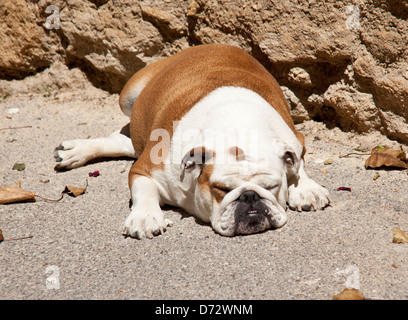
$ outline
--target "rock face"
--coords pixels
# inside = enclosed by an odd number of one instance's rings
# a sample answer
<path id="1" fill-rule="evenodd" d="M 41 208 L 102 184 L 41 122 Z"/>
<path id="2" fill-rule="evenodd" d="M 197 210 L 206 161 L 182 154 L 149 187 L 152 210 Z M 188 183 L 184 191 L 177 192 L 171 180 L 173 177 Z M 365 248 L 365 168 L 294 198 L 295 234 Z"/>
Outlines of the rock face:
<path id="1" fill-rule="evenodd" d="M 408 111 L 408 0 L 327 1 L 307 0 L 261 0 L 212 1 L 198 0 L 179 1 L 173 0 L 116 1 L 102 0 L 2 0 L 0 19 L 0 79 L 19 79 L 41 72 L 57 62 L 71 69 L 79 68 L 94 85 L 110 92 L 119 92 L 131 75 L 144 66 L 192 45 L 207 43 L 225 43 L 239 46 L 253 55 L 273 74 L 282 87 L 290 105 L 296 122 L 313 119 L 347 130 L 367 131 L 377 130 L 391 138 L 408 143 L 407 115 Z"/>

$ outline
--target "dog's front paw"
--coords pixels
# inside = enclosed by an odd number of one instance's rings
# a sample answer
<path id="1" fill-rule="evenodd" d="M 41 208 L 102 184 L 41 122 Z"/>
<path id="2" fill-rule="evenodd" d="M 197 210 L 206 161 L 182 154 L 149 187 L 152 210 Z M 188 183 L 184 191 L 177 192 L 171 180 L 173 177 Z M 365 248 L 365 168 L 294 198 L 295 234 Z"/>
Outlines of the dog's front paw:
<path id="1" fill-rule="evenodd" d="M 304 178 L 299 180 L 297 186 L 293 185 L 289 186 L 289 194 L 288 201 L 289 207 L 293 210 L 304 211 L 322 209 L 331 203 L 328 190 L 309 178 Z"/>
<path id="2" fill-rule="evenodd" d="M 146 237 L 150 239 L 165 232 L 167 227 L 173 225 L 172 221 L 164 218 L 162 211 L 160 209 L 156 210 L 144 210 L 132 209 L 131 213 L 126 220 L 123 229 L 123 235 L 128 236 L 139 239 Z"/>
<path id="3" fill-rule="evenodd" d="M 59 146 L 55 148 L 54 155 L 55 159 L 57 163 L 56 168 L 59 169 L 70 169 L 78 167 L 83 165 L 90 159 L 89 154 L 92 153 L 91 147 L 86 140 L 82 139 L 76 139 L 78 140 L 63 141 Z"/>

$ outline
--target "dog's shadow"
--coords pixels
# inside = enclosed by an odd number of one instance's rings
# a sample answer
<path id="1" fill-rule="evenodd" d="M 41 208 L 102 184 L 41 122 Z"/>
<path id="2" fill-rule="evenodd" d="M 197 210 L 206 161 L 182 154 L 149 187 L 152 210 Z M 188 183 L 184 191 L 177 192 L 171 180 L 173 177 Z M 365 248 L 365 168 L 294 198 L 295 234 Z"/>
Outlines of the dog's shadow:
<path id="1" fill-rule="evenodd" d="M 179 207 L 168 205 L 167 204 L 162 207 L 161 208 L 164 214 L 166 214 L 166 212 L 174 212 L 180 215 L 180 220 L 186 219 L 189 218 L 193 218 L 198 225 L 204 226 L 211 227 L 211 224 L 209 223 L 204 222 L 195 216 L 186 212 L 185 210 Z M 131 209 L 132 205 L 132 200 L 130 197 L 129 202 L 129 209 Z"/>
<path id="2" fill-rule="evenodd" d="M 211 227 L 211 224 L 204 222 L 198 218 L 191 214 L 189 214 L 181 208 L 165 204 L 162 208 L 163 213 L 170 212 L 175 212 L 181 216 L 180 220 L 188 218 L 194 218 L 195 222 L 200 225 L 203 226 Z M 81 166 L 82 167 L 86 167 L 95 164 L 105 162 L 116 161 L 120 160 L 129 161 L 134 161 L 138 160 L 133 158 L 124 156 L 124 157 L 111 158 L 109 157 L 102 157 L 93 159 Z M 59 173 L 66 172 L 76 169 L 74 168 L 70 169 L 66 168 L 61 168 L 56 165 L 54 168 L 54 170 Z M 129 210 L 132 206 L 132 200 L 130 197 L 129 202 Z"/>
<path id="3" fill-rule="evenodd" d="M 180 220 L 186 219 L 189 218 L 193 218 L 197 224 L 201 225 L 202 226 L 206 226 L 211 227 L 211 224 L 209 223 L 204 222 L 195 216 L 191 214 L 188 213 L 181 208 L 168 205 L 166 205 L 162 207 L 162 210 L 164 213 L 170 211 L 178 213 L 180 216 Z"/>

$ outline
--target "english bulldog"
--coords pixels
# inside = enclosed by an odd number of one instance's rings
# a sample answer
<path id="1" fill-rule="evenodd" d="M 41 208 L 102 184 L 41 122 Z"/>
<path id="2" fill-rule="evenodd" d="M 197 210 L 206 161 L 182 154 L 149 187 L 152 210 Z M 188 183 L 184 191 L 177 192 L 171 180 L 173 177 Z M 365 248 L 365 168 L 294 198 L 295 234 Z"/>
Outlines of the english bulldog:
<path id="1" fill-rule="evenodd" d="M 164 217 L 161 207 L 166 204 L 178 207 L 210 224 L 217 233 L 224 236 L 258 233 L 268 229 L 282 227 L 287 221 L 287 205 L 294 210 L 312 210 L 322 209 L 330 203 L 329 192 L 307 176 L 304 167 L 304 136 L 296 131 L 289 108 L 282 91 L 273 76 L 253 57 L 237 47 L 218 44 L 195 46 L 151 64 L 137 72 L 126 84 L 120 95 L 119 102 L 121 109 L 130 119 L 130 123 L 107 137 L 92 139 L 81 139 L 62 142 L 54 151 L 58 169 L 70 169 L 83 165 L 90 160 L 99 157 L 117 157 L 124 156 L 137 158 L 130 170 L 128 179 L 132 203 L 131 212 L 124 224 L 123 235 L 140 239 L 162 234 L 173 223 Z"/>

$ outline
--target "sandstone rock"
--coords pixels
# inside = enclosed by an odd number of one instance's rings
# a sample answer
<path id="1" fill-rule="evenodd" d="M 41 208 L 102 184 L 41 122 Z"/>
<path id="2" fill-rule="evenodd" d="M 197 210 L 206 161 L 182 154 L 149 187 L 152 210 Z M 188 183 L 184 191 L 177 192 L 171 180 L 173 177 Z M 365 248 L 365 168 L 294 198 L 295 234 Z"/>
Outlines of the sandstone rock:
<path id="1" fill-rule="evenodd" d="M 309 73 L 305 70 L 299 67 L 295 67 L 291 69 L 290 70 L 288 76 L 290 81 L 292 81 L 297 84 L 303 86 L 312 86 L 311 78 L 310 77 Z"/>
<path id="2" fill-rule="evenodd" d="M 3 0 L 0 18 L 1 41 L 0 46 L 0 78 L 5 79 L 21 79 L 31 74 L 39 73 L 57 62 L 53 70 L 63 64 L 69 69 L 80 70 L 92 84 L 109 92 L 119 92 L 127 80 L 143 66 L 193 45 L 219 42 L 239 46 L 253 55 L 273 74 L 283 88 L 296 122 L 312 119 L 318 119 L 346 130 L 366 131 L 375 130 L 401 142 L 408 143 L 407 111 L 408 107 L 408 31 L 408 6 L 405 1 L 381 0 L 359 1 L 346 1 L 330 0 L 322 2 L 314 0 L 249 1 L 164 0 L 125 1 L 87 0 Z M 59 28 L 50 29 L 45 26 L 51 15 L 45 10 L 51 5 L 58 7 Z"/>
<path id="3" fill-rule="evenodd" d="M 308 113 L 304 106 L 296 95 L 288 88 L 284 86 L 281 86 L 282 90 L 289 105 L 291 112 L 292 117 L 295 123 L 300 123 L 308 119 Z"/>
<path id="4" fill-rule="evenodd" d="M 39 19 L 32 3 L 21 0 L 2 0 L 0 8 L 0 79 L 21 79 L 49 67 L 53 61 L 58 59 L 54 55 L 59 43 L 59 37 L 47 34 L 43 28 L 38 25 Z"/>
<path id="5" fill-rule="evenodd" d="M 345 129 L 349 130 L 357 127 L 362 131 L 367 131 L 371 129 L 381 129 L 381 119 L 378 108 L 374 102 L 372 94 L 363 93 L 358 91 L 350 85 L 346 85 L 342 83 L 337 83 L 332 85 L 331 85 L 323 95 L 323 101 L 324 105 L 331 107 L 335 110 L 337 117 L 336 121 Z"/>
<path id="6" fill-rule="evenodd" d="M 87 79 L 86 75 L 78 68 L 73 68 L 69 69 L 64 63 L 57 61 L 50 67 L 41 72 L 22 80 L 0 81 L 0 97 L 6 97 L 14 95 L 26 95 L 29 97 L 33 95 L 38 94 L 55 99 L 58 99 L 59 102 L 66 101 L 70 101 L 76 97 L 74 96 L 80 96 L 84 101 L 107 97 L 108 93 L 91 85 Z"/>
<path id="7" fill-rule="evenodd" d="M 159 29 L 161 34 L 165 37 L 169 39 L 178 38 L 186 34 L 187 29 L 186 26 L 173 15 L 167 12 L 162 10 L 155 7 L 141 6 L 141 10 L 142 16 L 144 20 L 149 21 L 158 29 Z"/>

